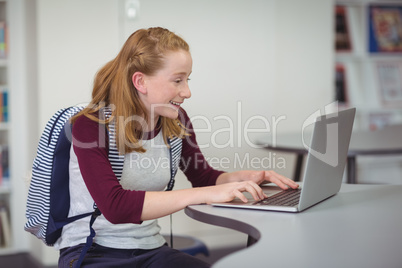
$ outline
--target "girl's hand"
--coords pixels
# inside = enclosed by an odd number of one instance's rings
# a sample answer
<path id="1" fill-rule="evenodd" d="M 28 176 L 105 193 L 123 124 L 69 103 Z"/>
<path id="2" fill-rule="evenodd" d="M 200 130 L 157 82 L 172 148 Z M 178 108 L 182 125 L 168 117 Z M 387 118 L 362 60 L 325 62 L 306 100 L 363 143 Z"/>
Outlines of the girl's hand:
<path id="1" fill-rule="evenodd" d="M 224 173 L 219 176 L 217 180 L 217 184 L 222 184 L 230 182 L 248 181 L 252 181 L 258 185 L 269 182 L 275 183 L 277 185 L 281 188 L 285 190 L 289 188 L 297 189 L 300 186 L 296 182 L 277 173 L 273 171 L 258 171 L 244 170 L 240 171 L 228 173 Z"/>
<path id="2" fill-rule="evenodd" d="M 289 188 L 296 189 L 300 186 L 297 183 L 292 180 L 281 175 L 271 170 L 272 171 L 264 171 L 260 172 L 260 175 L 254 175 L 260 180 L 255 181 L 256 183 L 260 185 L 260 184 L 269 182 L 274 183 L 284 190 L 288 189 Z M 253 178 L 252 174 L 250 177 Z"/>
<path id="3" fill-rule="evenodd" d="M 259 186 L 259 185 L 251 180 L 245 180 L 247 181 L 233 182 L 227 183 L 214 186 L 198 188 L 204 190 L 205 190 L 205 203 L 209 204 L 217 202 L 229 202 L 236 198 L 236 197 L 246 203 L 248 200 L 242 192 L 249 192 L 256 201 L 262 200 L 267 197 Z"/>

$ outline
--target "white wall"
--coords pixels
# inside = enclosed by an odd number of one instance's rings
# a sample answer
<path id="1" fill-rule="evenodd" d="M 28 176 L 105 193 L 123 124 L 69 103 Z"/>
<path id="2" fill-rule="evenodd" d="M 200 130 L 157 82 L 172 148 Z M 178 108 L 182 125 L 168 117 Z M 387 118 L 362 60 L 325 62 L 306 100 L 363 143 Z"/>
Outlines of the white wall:
<path id="1" fill-rule="evenodd" d="M 118 53 L 118 20 L 117 1 L 109 0 L 88 0 L 84 1 L 74 0 L 65 1 L 61 0 L 37 0 L 38 34 L 38 70 L 39 88 L 38 92 L 39 102 L 39 122 L 42 127 L 53 113 L 58 109 L 85 102 L 90 100 L 93 77 L 99 68 Z"/>
<path id="2" fill-rule="evenodd" d="M 313 112 L 323 107 L 333 101 L 333 61 L 333 6 L 332 1 L 306 0 L 301 1 L 289 0 L 276 1 L 275 16 L 276 20 L 275 39 L 276 44 L 275 48 L 276 60 L 274 67 L 276 71 L 275 79 L 275 87 L 271 89 L 274 93 L 274 100 L 273 113 L 277 115 L 284 115 L 288 118 L 281 125 L 279 132 L 300 130 L 304 120 Z"/>
<path id="3" fill-rule="evenodd" d="M 207 118 L 211 123 L 211 131 L 205 134 L 206 121 L 196 120 L 193 124 L 199 129 L 198 136 L 199 144 L 208 145 L 203 150 L 206 156 L 217 160 L 229 158 L 229 166 L 224 165 L 227 171 L 241 168 L 236 164 L 236 156 L 267 157 L 267 151 L 248 147 L 242 132 L 248 119 L 257 116 L 264 116 L 272 126 L 272 117 L 286 116 L 278 125 L 278 131 L 297 130 L 308 115 L 331 101 L 333 84 L 332 73 L 332 0 L 301 0 L 206 0 L 202 1 L 188 0 L 142 0 L 138 19 L 131 21 L 121 16 L 125 0 L 103 0 L 37 0 L 38 30 L 39 123 L 41 130 L 49 117 L 59 108 L 88 101 L 90 97 L 92 80 L 96 71 L 105 63 L 116 55 L 127 36 L 138 28 L 154 26 L 166 27 L 184 37 L 190 45 L 194 63 L 190 84 L 193 96 L 184 105 L 191 117 L 200 116 Z M 196 222 L 178 212 L 174 217 L 174 232 L 199 235 L 212 247 L 244 242 L 245 236 L 234 232 Z M 286 175 L 291 175 L 292 158 L 285 155 L 288 168 L 279 170 Z M 179 173 L 177 188 L 188 187 L 183 175 Z M 250 126 L 260 129 L 264 127 L 262 120 L 254 120 Z M 168 218 L 160 220 L 164 231 L 169 232 Z M 234 145 L 217 148 L 213 144 L 223 145 L 232 137 Z M 259 134 L 253 133 L 250 137 L 255 139 Z M 229 132 L 230 122 L 234 122 L 233 127 Z M 242 168 L 251 168 L 255 166 L 246 165 Z"/>

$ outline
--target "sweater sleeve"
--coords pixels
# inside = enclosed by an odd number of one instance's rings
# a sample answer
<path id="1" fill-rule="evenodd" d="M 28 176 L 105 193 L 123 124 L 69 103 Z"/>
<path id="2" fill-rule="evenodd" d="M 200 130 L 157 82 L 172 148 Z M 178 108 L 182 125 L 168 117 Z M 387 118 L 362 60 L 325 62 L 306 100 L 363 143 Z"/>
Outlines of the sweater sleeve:
<path id="1" fill-rule="evenodd" d="M 108 141 L 105 127 L 91 120 L 84 116 L 80 116 L 74 123 L 72 132 L 73 136 L 73 148 L 78 160 L 79 167 L 84 181 L 90 194 L 100 210 L 107 220 L 114 224 L 125 223 L 135 223 L 140 224 L 145 195 L 145 191 L 138 191 L 124 190 L 118 181 L 113 171 L 108 158 Z"/>
<path id="2" fill-rule="evenodd" d="M 180 163 L 180 168 L 184 173 L 188 179 L 192 184 L 193 187 L 198 187 L 215 185 L 217 180 L 218 176 L 225 172 L 216 170 L 211 167 L 206 160 L 199 147 L 196 140 L 196 135 L 194 131 L 193 126 L 186 112 L 181 108 L 180 113 L 181 121 L 184 125 L 190 135 L 185 137 L 183 140 L 182 149 L 182 155 Z"/>

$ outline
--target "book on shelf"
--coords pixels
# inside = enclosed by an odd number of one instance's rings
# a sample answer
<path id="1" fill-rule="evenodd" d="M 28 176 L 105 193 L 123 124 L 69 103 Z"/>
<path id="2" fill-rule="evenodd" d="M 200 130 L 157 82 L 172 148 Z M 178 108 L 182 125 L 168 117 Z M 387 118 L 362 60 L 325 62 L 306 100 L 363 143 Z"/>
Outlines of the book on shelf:
<path id="1" fill-rule="evenodd" d="M 0 247 L 10 247 L 11 245 L 11 231 L 10 220 L 7 206 L 3 203 L 0 203 Z"/>
<path id="2" fill-rule="evenodd" d="M 4 144 L 2 145 L 0 145 L 0 186 L 9 187 L 9 180 L 10 176 L 9 171 L 9 152 L 8 145 Z"/>
<path id="3" fill-rule="evenodd" d="M 402 107 L 402 61 L 377 61 L 375 65 L 377 70 L 378 84 L 379 88 L 379 92 L 382 102 L 384 106 L 393 107 Z"/>
<path id="4" fill-rule="evenodd" d="M 396 5 L 379 5 L 373 4 L 368 6 L 368 28 L 369 48 L 369 52 L 402 52 L 402 4 Z"/>
<path id="5" fill-rule="evenodd" d="M 8 122 L 8 92 L 7 88 L 3 87 L 4 88 L 0 89 L 0 122 Z"/>
<path id="6" fill-rule="evenodd" d="M 7 25 L 5 21 L 0 21 L 0 58 L 6 58 L 7 56 L 8 44 L 8 34 Z"/>
<path id="7" fill-rule="evenodd" d="M 347 15 L 347 9 L 343 6 L 339 5 L 335 7 L 335 47 L 336 51 L 341 52 L 347 52 L 351 51 L 352 47 L 350 34 Z"/>
<path id="8" fill-rule="evenodd" d="M 345 67 L 342 63 L 337 63 L 335 67 L 335 99 L 339 104 L 343 105 L 347 105 L 348 103 L 348 96 L 346 78 L 346 74 Z"/>

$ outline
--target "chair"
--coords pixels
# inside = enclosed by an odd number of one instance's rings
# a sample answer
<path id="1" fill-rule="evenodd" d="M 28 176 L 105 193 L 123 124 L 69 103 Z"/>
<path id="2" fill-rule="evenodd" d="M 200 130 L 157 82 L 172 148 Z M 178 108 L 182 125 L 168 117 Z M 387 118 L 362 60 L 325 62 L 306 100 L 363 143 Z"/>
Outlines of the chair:
<path id="1" fill-rule="evenodd" d="M 173 248 L 174 248 L 180 251 L 188 254 L 194 256 L 198 254 L 204 254 L 205 256 L 209 256 L 209 252 L 207 247 L 206 246 L 202 241 L 191 236 L 178 235 L 174 235 L 173 238 Z M 170 235 L 163 235 L 169 246 L 170 246 L 170 243 L 171 239 Z"/>

